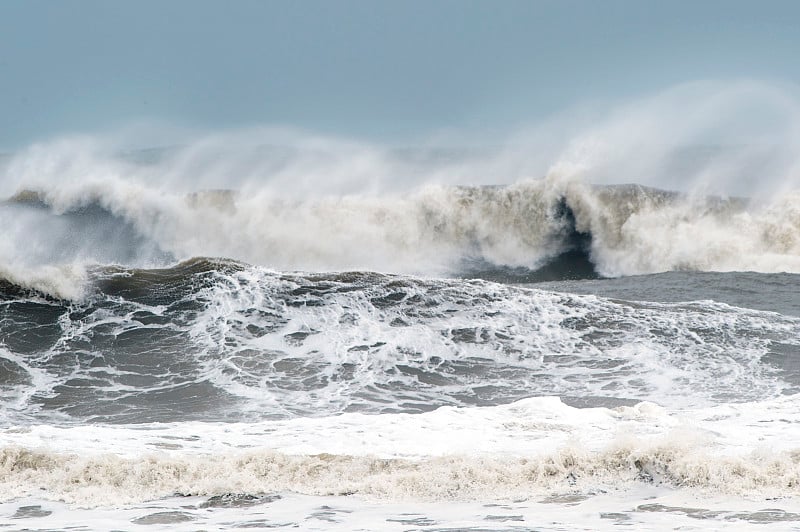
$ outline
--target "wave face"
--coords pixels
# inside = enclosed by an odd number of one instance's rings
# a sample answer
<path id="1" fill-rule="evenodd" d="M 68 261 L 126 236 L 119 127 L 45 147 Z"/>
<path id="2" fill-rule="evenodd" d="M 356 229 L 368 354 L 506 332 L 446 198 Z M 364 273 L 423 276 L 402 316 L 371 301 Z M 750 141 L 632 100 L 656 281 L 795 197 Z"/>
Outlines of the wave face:
<path id="1" fill-rule="evenodd" d="M 787 351 L 799 348 L 800 324 L 797 319 L 739 309 L 719 303 L 633 303 L 557 293 L 475 280 L 430 280 L 372 273 L 305 274 L 276 272 L 235 262 L 203 259 L 186 262 L 169 269 L 139 270 L 116 267 L 94 270 L 91 291 L 80 303 L 26 296 L 22 288 L 8 286 L 2 296 L 3 380 L 7 384 L 5 414 L 40 419 L 67 416 L 79 421 L 138 422 L 277 418 L 328 415 L 354 411 L 370 413 L 421 412 L 447 405 L 490 406 L 528 397 L 554 395 L 582 403 L 623 404 L 645 400 L 678 406 L 754 400 L 793 392 L 800 376 L 796 367 L 781 362 Z"/>

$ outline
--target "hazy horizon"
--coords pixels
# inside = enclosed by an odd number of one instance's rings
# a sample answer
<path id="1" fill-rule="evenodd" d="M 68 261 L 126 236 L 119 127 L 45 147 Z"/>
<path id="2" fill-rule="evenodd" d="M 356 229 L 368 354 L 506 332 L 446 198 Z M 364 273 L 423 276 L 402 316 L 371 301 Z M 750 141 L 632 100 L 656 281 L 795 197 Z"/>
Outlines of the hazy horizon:
<path id="1" fill-rule="evenodd" d="M 626 1 L 594 2 L 365 2 L 223 2 L 177 1 L 136 3 L 13 1 L 0 4 L 0 124 L 0 152 L 14 151 L 32 143 L 72 134 L 97 134 L 137 128 L 153 137 L 156 146 L 188 132 L 228 131 L 258 127 L 284 128 L 400 146 L 455 136 L 458 142 L 492 143 L 532 126 L 570 116 L 591 116 L 690 82 L 758 82 L 796 92 L 800 73 L 795 57 L 800 40 L 791 23 L 800 16 L 800 6 L 792 2 L 674 2 L 663 4 Z"/>

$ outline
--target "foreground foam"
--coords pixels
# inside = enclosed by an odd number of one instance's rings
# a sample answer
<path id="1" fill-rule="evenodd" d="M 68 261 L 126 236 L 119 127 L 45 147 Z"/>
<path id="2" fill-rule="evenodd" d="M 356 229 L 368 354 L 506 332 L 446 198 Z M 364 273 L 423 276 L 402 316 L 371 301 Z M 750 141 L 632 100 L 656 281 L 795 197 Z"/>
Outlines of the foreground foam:
<path id="1" fill-rule="evenodd" d="M 130 427 L 83 427 L 71 429 L 41 426 L 4 431 L 5 447 L 1 450 L 2 492 L 16 497 L 28 494 L 87 506 L 135 503 L 177 494 L 210 496 L 231 493 L 257 494 L 287 491 L 311 495 L 359 495 L 386 500 L 433 501 L 481 501 L 527 499 L 557 492 L 592 494 L 598 490 L 623 489 L 639 483 L 757 498 L 797 496 L 800 483 L 800 450 L 793 448 L 793 424 L 800 422 L 797 396 L 776 401 L 693 411 L 670 412 L 647 403 L 615 409 L 575 409 L 553 398 L 530 399 L 502 407 L 463 409 L 445 408 L 426 414 L 365 416 L 351 413 L 332 418 L 226 425 L 197 423 Z M 70 453 L 73 448 L 83 449 L 80 456 Z"/>

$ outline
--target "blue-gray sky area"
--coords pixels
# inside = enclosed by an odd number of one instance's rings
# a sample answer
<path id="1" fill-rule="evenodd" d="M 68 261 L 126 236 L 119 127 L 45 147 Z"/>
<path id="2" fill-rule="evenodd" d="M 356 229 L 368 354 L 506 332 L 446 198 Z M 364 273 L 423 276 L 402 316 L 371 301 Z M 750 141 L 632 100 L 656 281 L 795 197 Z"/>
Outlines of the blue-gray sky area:
<path id="1" fill-rule="evenodd" d="M 71 132 L 95 132 L 141 120 L 156 120 L 181 126 L 213 129 L 270 124 L 385 141 L 401 140 L 441 130 L 492 131 L 542 119 L 558 111 L 587 102 L 613 102 L 692 80 L 756 79 L 789 84 L 800 83 L 800 1 L 575 1 L 571 0 L 489 1 L 445 0 L 403 1 L 346 0 L 300 1 L 71 1 L 7 0 L 0 3 L 0 150 L 12 150 L 32 142 Z"/>

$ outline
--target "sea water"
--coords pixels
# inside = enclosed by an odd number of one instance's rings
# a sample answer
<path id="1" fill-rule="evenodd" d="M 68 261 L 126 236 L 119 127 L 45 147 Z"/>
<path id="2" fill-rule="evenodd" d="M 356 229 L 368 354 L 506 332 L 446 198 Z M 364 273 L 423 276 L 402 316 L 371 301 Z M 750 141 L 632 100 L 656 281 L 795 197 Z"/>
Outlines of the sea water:
<path id="1" fill-rule="evenodd" d="M 140 155 L 53 165 L 36 150 L 13 158 L 4 171 L 16 183 L 0 207 L 0 521 L 6 529 L 163 529 L 446 530 L 749 529 L 756 525 L 782 530 L 800 526 L 800 303 L 800 196 L 789 191 L 767 199 L 690 194 L 637 185 L 597 186 L 579 180 L 525 179 L 503 186 L 425 184 L 394 192 L 297 194 L 251 181 L 239 188 L 163 187 L 155 176 L 187 165 L 185 148 L 150 161 Z"/>

